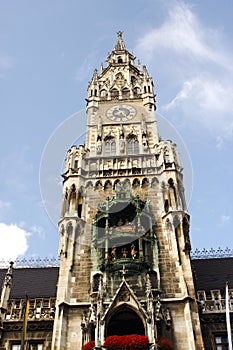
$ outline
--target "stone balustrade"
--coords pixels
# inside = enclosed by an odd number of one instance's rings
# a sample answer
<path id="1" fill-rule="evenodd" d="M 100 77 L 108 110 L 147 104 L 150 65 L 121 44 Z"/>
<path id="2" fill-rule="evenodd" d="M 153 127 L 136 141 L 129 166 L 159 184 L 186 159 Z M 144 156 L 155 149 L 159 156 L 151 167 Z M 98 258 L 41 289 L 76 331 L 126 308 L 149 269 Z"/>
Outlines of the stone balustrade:
<path id="1" fill-rule="evenodd" d="M 30 306 L 29 311 L 28 320 L 53 320 L 55 315 L 55 305 L 56 299 L 54 298 L 38 298 L 34 299 L 30 299 Z M 10 299 L 8 303 L 8 307 L 5 319 L 5 321 L 19 321 L 23 319 L 23 309 L 25 301 L 25 299 Z"/>

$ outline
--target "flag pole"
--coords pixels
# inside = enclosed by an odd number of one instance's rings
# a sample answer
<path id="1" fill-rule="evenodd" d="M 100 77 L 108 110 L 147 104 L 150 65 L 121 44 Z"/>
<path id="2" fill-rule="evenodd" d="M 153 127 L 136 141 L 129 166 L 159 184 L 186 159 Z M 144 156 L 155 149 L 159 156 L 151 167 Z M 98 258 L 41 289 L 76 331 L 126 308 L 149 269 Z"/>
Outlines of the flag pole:
<path id="1" fill-rule="evenodd" d="M 232 342 L 231 327 L 230 318 L 229 301 L 228 284 L 228 282 L 226 282 L 226 295 L 225 300 L 226 306 L 225 304 L 226 310 L 226 320 L 227 330 L 228 344 L 229 350 L 232 350 Z"/>
<path id="2" fill-rule="evenodd" d="M 24 302 L 23 309 L 23 325 L 22 330 L 21 343 L 20 350 L 24 350 L 26 336 L 27 326 L 28 317 L 30 305 L 30 302 L 27 294 L 26 293 L 26 298 Z"/>

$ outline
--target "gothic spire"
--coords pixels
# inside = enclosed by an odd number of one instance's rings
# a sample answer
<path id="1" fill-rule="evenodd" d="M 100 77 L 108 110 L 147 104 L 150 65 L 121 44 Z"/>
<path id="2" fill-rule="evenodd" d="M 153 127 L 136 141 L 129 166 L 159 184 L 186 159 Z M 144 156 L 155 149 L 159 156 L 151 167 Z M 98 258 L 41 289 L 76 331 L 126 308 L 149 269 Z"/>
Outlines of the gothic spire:
<path id="1" fill-rule="evenodd" d="M 123 40 L 122 37 L 123 32 L 121 31 L 119 31 L 117 32 L 118 38 L 117 42 L 115 46 L 115 51 L 122 51 L 126 50 L 126 48 Z"/>

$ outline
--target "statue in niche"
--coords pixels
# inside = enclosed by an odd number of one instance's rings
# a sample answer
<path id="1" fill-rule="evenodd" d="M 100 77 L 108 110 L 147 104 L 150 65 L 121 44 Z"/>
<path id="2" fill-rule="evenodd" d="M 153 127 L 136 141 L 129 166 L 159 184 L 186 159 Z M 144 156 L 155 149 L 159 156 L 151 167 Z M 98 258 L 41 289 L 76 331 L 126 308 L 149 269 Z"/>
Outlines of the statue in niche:
<path id="1" fill-rule="evenodd" d="M 142 140 L 143 150 L 146 151 L 148 150 L 148 144 L 147 137 L 146 133 L 143 133 L 142 138 Z"/>
<path id="2" fill-rule="evenodd" d="M 97 154 L 101 154 L 102 152 L 102 139 L 100 135 L 98 135 L 97 140 L 96 148 L 96 152 Z"/>
<path id="3" fill-rule="evenodd" d="M 118 227 L 119 225 L 119 227 L 123 225 L 123 220 L 120 218 L 117 224 Z"/>
<path id="4" fill-rule="evenodd" d="M 114 245 L 111 250 L 111 258 L 112 260 L 116 260 L 117 255 L 116 254 L 116 248 Z"/>
<path id="5" fill-rule="evenodd" d="M 119 144 L 120 152 L 123 153 L 125 152 L 125 142 L 123 138 L 123 136 L 120 136 Z"/>
<path id="6" fill-rule="evenodd" d="M 132 259 L 135 259 L 137 255 L 137 251 L 134 244 L 132 244 L 130 249 L 132 250 L 130 251 Z"/>
<path id="7" fill-rule="evenodd" d="M 124 248 L 123 247 L 121 251 L 122 253 L 122 258 L 127 258 L 128 252 L 125 247 Z"/>
<path id="8" fill-rule="evenodd" d="M 164 157 L 165 163 L 170 163 L 170 157 L 169 152 L 167 148 L 165 148 L 164 151 Z"/>

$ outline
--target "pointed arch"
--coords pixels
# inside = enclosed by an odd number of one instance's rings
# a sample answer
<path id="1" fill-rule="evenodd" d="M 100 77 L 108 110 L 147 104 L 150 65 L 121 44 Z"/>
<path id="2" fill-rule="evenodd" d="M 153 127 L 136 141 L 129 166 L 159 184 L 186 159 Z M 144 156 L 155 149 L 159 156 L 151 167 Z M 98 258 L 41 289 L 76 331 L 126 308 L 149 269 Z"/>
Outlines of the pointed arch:
<path id="1" fill-rule="evenodd" d="M 134 308 L 130 305 L 124 304 L 113 310 L 110 315 L 106 323 L 105 333 L 105 337 L 112 335 L 128 335 L 132 334 L 145 335 L 146 333 L 145 321 L 142 319 L 142 315 Z"/>
<path id="2" fill-rule="evenodd" d="M 72 235 L 73 231 L 73 226 L 71 221 L 70 220 L 67 224 L 66 229 L 68 235 Z"/>
<path id="3" fill-rule="evenodd" d="M 130 92 L 129 88 L 126 87 L 122 89 L 122 97 L 125 98 L 129 98 L 130 96 Z"/>
<path id="4" fill-rule="evenodd" d="M 113 188 L 114 190 L 117 186 L 117 185 L 120 181 L 121 180 L 117 179 L 114 181 Z"/>
<path id="5" fill-rule="evenodd" d="M 110 132 L 109 134 L 105 136 L 104 141 L 104 147 L 105 155 L 112 155 L 116 154 L 116 142 L 114 137 Z"/>
<path id="6" fill-rule="evenodd" d="M 140 180 L 137 178 L 136 177 L 133 181 L 132 186 L 134 188 L 136 188 L 140 186 Z"/>
<path id="7" fill-rule="evenodd" d="M 101 190 L 103 186 L 101 181 L 99 180 L 98 180 L 95 185 L 95 189 L 97 190 Z"/>
<path id="8" fill-rule="evenodd" d="M 127 143 L 127 150 L 128 154 L 138 154 L 139 152 L 139 144 L 138 139 L 136 134 L 135 136 L 135 134 L 131 132 L 131 133 L 127 135 L 126 139 Z"/>
<path id="9" fill-rule="evenodd" d="M 112 182 L 109 180 L 107 180 L 104 185 L 104 189 L 105 191 L 111 189 L 112 187 Z"/>
<path id="10" fill-rule="evenodd" d="M 111 91 L 111 97 L 114 98 L 118 98 L 119 96 L 119 90 L 115 88 L 114 87 Z"/>
<path id="11" fill-rule="evenodd" d="M 142 188 L 145 188 L 149 186 L 149 179 L 147 178 L 143 178 L 142 183 Z"/>
<path id="12" fill-rule="evenodd" d="M 155 177 L 153 178 L 152 178 L 151 182 L 151 186 L 152 188 L 156 188 L 159 184 L 159 180 Z"/>
<path id="13" fill-rule="evenodd" d="M 86 185 L 86 189 L 93 189 L 93 185 L 92 181 L 88 181 Z"/>
<path id="14" fill-rule="evenodd" d="M 107 97 L 107 90 L 106 89 L 102 89 L 100 92 L 100 96 L 104 98 Z"/>

